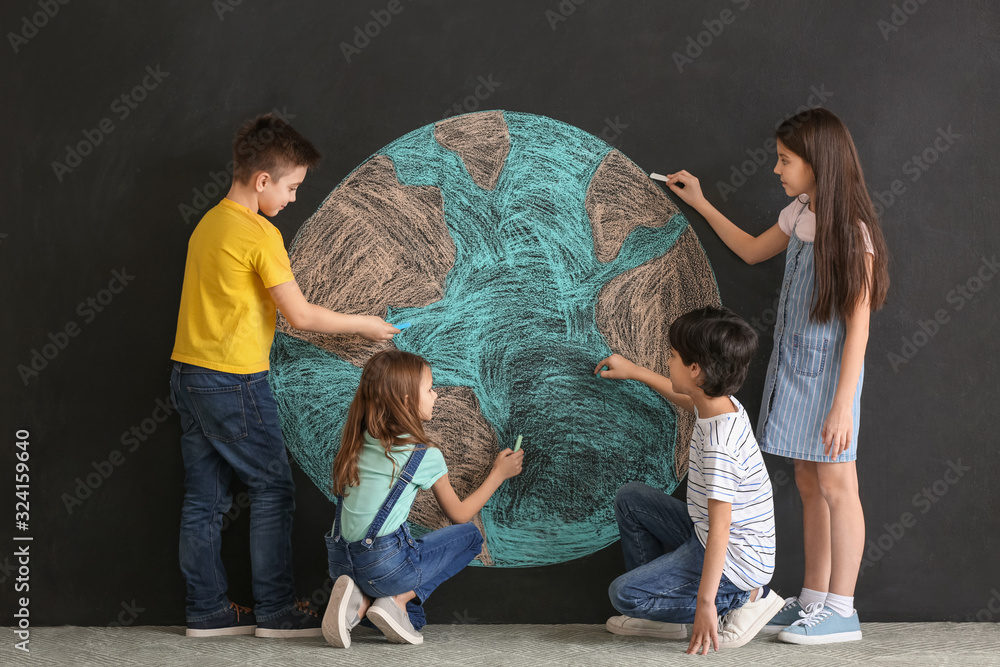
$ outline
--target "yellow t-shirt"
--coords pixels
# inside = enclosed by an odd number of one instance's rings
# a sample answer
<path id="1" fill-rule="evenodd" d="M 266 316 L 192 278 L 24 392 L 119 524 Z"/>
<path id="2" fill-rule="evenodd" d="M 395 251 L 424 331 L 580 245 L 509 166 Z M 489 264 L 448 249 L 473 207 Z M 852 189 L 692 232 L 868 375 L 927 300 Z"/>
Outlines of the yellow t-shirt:
<path id="1" fill-rule="evenodd" d="M 220 203 L 205 214 L 190 237 L 175 342 L 171 359 L 224 372 L 246 374 L 268 370 L 270 349 L 275 332 L 276 306 L 267 289 L 293 279 L 288 256 L 279 230 L 266 219 L 242 205 L 224 198 Z"/>

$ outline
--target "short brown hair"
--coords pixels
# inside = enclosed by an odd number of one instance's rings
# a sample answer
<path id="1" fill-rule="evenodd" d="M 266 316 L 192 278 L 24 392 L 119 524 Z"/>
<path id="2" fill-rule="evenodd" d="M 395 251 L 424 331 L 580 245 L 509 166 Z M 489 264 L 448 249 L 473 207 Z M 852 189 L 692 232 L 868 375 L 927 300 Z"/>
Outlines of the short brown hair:
<path id="1" fill-rule="evenodd" d="M 234 181 L 244 184 L 248 183 L 254 174 L 261 171 L 269 173 L 276 181 L 294 168 L 301 166 L 312 168 L 320 161 L 321 155 L 315 147 L 286 122 L 274 113 L 266 113 L 244 122 L 237 131 L 233 141 Z"/>

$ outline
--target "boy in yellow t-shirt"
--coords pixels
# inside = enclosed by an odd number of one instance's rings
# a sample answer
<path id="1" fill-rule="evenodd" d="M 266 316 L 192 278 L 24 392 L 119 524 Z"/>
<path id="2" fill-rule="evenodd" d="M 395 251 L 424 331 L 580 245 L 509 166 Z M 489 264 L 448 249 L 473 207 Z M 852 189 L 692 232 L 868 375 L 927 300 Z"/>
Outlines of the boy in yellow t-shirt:
<path id="1" fill-rule="evenodd" d="M 265 114 L 242 124 L 233 141 L 234 167 L 233 184 L 225 199 L 205 214 L 190 237 L 172 361 L 171 393 L 182 423 L 182 450 L 185 468 L 185 491 L 180 534 L 180 563 L 187 582 L 187 636 L 254 634 L 260 637 L 322 636 L 320 619 L 307 603 L 295 600 L 292 568 L 291 535 L 294 488 L 275 403 L 266 379 L 278 308 L 294 328 L 313 332 L 355 334 L 374 341 L 388 340 L 400 331 L 378 317 L 340 314 L 307 302 L 295 281 L 280 231 L 259 213 L 272 217 L 292 201 L 307 172 L 321 157 L 311 143 L 275 114 Z M 233 473 L 247 485 L 251 501 L 250 541 L 255 607 L 253 611 L 228 600 L 226 576 L 220 553 L 221 523 L 232 502 L 229 486 Z"/>

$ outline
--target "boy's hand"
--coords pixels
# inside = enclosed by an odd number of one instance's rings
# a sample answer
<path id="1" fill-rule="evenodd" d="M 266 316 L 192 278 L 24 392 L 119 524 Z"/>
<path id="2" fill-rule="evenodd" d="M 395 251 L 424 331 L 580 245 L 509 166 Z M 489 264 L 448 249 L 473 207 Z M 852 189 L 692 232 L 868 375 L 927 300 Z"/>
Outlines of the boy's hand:
<path id="1" fill-rule="evenodd" d="M 368 340 L 377 342 L 391 340 L 396 333 L 400 333 L 400 330 L 385 322 L 382 318 L 375 316 L 359 316 L 361 319 L 361 324 L 357 330 L 357 334 Z"/>
<path id="2" fill-rule="evenodd" d="M 614 354 L 599 362 L 594 372 L 602 378 L 615 379 L 635 379 L 636 373 L 640 367 L 622 356 L 618 354 Z M 607 370 L 601 370 L 606 366 Z"/>
<path id="3" fill-rule="evenodd" d="M 694 655 L 701 651 L 703 655 L 707 655 L 710 647 L 717 651 L 719 650 L 718 625 L 717 609 L 715 605 L 698 602 L 696 609 L 696 614 L 692 632 L 692 637 L 686 653 Z"/>
<path id="4" fill-rule="evenodd" d="M 685 202 L 695 208 L 702 203 L 707 201 L 704 196 L 698 179 L 685 170 L 681 170 L 672 174 L 666 174 L 669 180 L 666 184 L 670 190 Z M 683 188 L 678 185 L 683 183 Z"/>
<path id="5" fill-rule="evenodd" d="M 500 475 L 502 480 L 506 480 L 519 474 L 522 470 L 522 464 L 524 456 L 524 451 L 513 452 L 509 447 L 498 454 L 493 467 L 493 471 Z"/>

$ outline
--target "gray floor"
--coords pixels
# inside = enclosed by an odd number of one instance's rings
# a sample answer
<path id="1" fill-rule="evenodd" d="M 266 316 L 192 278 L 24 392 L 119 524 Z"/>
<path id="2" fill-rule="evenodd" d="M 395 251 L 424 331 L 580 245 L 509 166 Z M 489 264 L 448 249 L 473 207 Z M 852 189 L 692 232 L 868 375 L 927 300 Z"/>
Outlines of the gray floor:
<path id="1" fill-rule="evenodd" d="M 418 646 L 389 645 L 380 634 L 362 628 L 355 632 L 353 645 L 347 650 L 328 647 L 321 638 L 289 640 L 257 639 L 250 637 L 187 639 L 181 627 L 91 628 L 76 627 L 32 628 L 29 656 L 13 649 L 13 630 L 4 627 L 5 644 L 0 651 L 0 664 L 77 666 L 92 665 L 125 665 L 190 666 L 229 665 L 240 667 L 287 665 L 388 665 L 395 662 L 402 667 L 425 665 L 655 665 L 689 664 L 700 659 L 715 665 L 822 666 L 833 665 L 894 665 L 912 667 L 927 665 L 1000 665 L 1000 624 L 927 623 L 923 624 L 863 624 L 863 641 L 814 647 L 788 646 L 768 637 L 758 637 L 744 647 L 704 657 L 685 656 L 686 642 L 630 638 L 608 634 L 601 625 L 440 625 L 424 628 L 425 643 Z"/>

